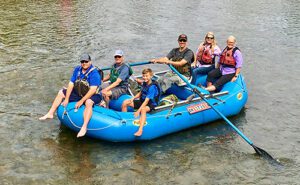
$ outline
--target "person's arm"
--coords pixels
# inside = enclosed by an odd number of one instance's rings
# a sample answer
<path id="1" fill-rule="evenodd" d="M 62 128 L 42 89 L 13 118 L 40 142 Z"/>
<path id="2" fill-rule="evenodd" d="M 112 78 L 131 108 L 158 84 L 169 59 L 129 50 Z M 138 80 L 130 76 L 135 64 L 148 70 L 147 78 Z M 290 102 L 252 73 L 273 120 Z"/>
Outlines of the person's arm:
<path id="1" fill-rule="evenodd" d="M 110 74 L 109 74 L 105 76 L 102 81 L 105 82 L 109 80 L 110 78 Z"/>
<path id="2" fill-rule="evenodd" d="M 231 81 L 233 82 L 237 80 L 235 79 L 237 79 L 240 72 L 241 68 L 237 68 L 235 74 L 235 75 L 232 79 Z"/>
<path id="3" fill-rule="evenodd" d="M 216 62 L 216 69 L 220 68 L 220 61 L 221 57 L 218 57 L 217 61 Z M 221 54 L 220 53 L 220 55 L 221 55 Z"/>
<path id="4" fill-rule="evenodd" d="M 173 56 L 174 58 L 175 52 L 176 49 L 175 48 L 173 49 L 164 57 L 156 59 L 152 59 L 151 62 L 156 63 L 160 63 L 164 64 L 168 61 L 170 61 L 169 58 L 170 60 Z"/>
<path id="5" fill-rule="evenodd" d="M 133 101 L 133 100 L 141 97 L 141 92 L 137 93 L 134 97 L 131 98 L 132 103 Z"/>
<path id="6" fill-rule="evenodd" d="M 183 59 L 179 62 L 175 62 L 170 60 L 166 57 L 162 57 L 164 58 L 155 59 L 151 60 L 151 62 L 165 64 L 170 64 L 176 66 L 181 66 L 187 63 L 188 62 L 184 59 Z"/>
<path id="7" fill-rule="evenodd" d="M 214 54 L 213 52 L 214 56 L 218 56 L 218 58 L 221 54 L 221 49 L 216 45 L 214 49 Z"/>
<path id="8" fill-rule="evenodd" d="M 73 71 L 73 73 L 68 84 L 67 90 L 66 93 L 65 98 L 62 104 L 65 108 L 69 102 L 69 98 L 74 87 L 74 84 L 75 82 L 80 69 L 81 69 L 80 66 L 76 66 Z"/>
<path id="9" fill-rule="evenodd" d="M 104 89 L 107 91 L 109 91 L 114 88 L 118 86 L 121 82 L 127 80 L 125 79 L 129 78 L 130 70 L 130 68 L 125 65 L 124 65 L 122 66 L 121 67 L 119 73 L 119 75 L 115 82 L 111 83 L 107 88 Z"/>
<path id="10" fill-rule="evenodd" d="M 185 65 L 187 63 L 189 63 L 184 59 L 180 60 L 182 61 L 177 62 L 171 61 L 169 60 L 164 63 L 166 64 L 170 64 L 174 66 L 178 66 L 177 67 Z"/>
<path id="11" fill-rule="evenodd" d="M 234 54 L 234 57 L 236 61 L 236 70 L 235 75 L 232 79 L 231 81 L 234 82 L 237 78 L 241 70 L 241 69 L 243 62 L 243 58 L 241 52 L 238 50 L 236 50 Z"/>
<path id="12" fill-rule="evenodd" d="M 109 86 L 104 89 L 105 91 L 109 91 L 120 84 L 122 81 L 120 78 L 117 78 L 117 80 L 109 85 Z"/>
<path id="13" fill-rule="evenodd" d="M 166 57 L 161 57 L 163 58 L 154 59 L 150 60 L 151 62 L 156 63 L 167 63 L 165 62 L 170 60 Z"/>
<path id="14" fill-rule="evenodd" d="M 70 81 L 68 85 L 65 98 L 62 104 L 65 108 L 69 102 L 69 98 L 74 87 L 74 83 Z"/>
<path id="15" fill-rule="evenodd" d="M 191 63 L 191 67 L 196 67 L 197 61 L 197 55 L 194 55 L 194 60 L 192 64 Z"/>

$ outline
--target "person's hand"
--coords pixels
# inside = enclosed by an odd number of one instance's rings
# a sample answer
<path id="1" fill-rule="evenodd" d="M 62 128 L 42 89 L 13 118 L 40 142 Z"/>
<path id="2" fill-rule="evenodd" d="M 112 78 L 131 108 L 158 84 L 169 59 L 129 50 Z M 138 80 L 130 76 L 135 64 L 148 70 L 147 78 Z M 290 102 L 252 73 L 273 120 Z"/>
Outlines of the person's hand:
<path id="1" fill-rule="evenodd" d="M 151 59 L 150 62 L 155 63 L 157 63 L 157 60 L 155 59 Z"/>
<path id="2" fill-rule="evenodd" d="M 65 99 L 62 103 L 61 105 L 65 107 L 68 105 L 69 101 L 68 99 Z"/>
<path id="3" fill-rule="evenodd" d="M 130 103 L 133 103 L 134 99 L 135 98 L 131 98 L 130 101 Z"/>
<path id="4" fill-rule="evenodd" d="M 237 78 L 238 77 L 234 76 L 231 81 L 231 82 L 235 82 Z"/>
<path id="5" fill-rule="evenodd" d="M 107 92 L 106 88 L 105 90 L 104 88 L 101 92 L 102 94 L 106 94 Z"/>
<path id="6" fill-rule="evenodd" d="M 82 106 L 83 102 L 82 100 L 81 100 L 77 102 L 75 106 L 75 109 L 77 109 Z"/>
<path id="7" fill-rule="evenodd" d="M 145 81 L 144 80 L 137 78 L 136 77 L 136 82 L 140 84 L 141 84 Z"/>

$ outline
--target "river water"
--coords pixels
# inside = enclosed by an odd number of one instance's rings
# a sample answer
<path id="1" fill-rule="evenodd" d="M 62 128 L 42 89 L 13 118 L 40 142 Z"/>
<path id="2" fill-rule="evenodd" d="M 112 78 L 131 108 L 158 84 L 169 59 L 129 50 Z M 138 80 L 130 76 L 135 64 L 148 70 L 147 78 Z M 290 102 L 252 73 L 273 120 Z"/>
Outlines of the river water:
<path id="1" fill-rule="evenodd" d="M 144 1 L 90 0 L 43 0 L 37 1 L 15 0 L 2 0 L 0 6 L 0 72 L 1 76 L 0 91 L 0 184 L 300 184 L 300 136 L 299 132 L 300 108 L 299 98 L 300 94 L 299 76 L 300 0 L 233 1 L 229 0 L 212 1 L 204 0 L 163 0 Z M 240 114 L 229 119 L 247 136 L 257 145 L 281 161 L 282 166 L 274 165 L 256 155 L 253 149 L 222 120 L 213 123 L 177 133 L 153 141 L 134 143 L 111 143 L 87 138 L 77 139 L 75 133 L 62 126 L 57 118 L 43 122 L 38 121 L 38 117 L 47 112 L 58 90 L 68 83 L 73 67 L 77 65 L 80 53 L 89 52 L 96 66 L 105 67 L 112 65 L 114 49 L 124 49 L 127 61 L 144 61 L 152 58 L 165 56 L 170 49 L 177 46 L 177 36 L 181 33 L 187 33 L 190 48 L 195 51 L 207 31 L 213 31 L 221 49 L 225 46 L 226 38 L 230 35 L 235 35 L 245 60 L 242 71 L 249 90 L 249 98 L 245 108 Z M 156 71 L 160 68 L 153 66 Z"/>

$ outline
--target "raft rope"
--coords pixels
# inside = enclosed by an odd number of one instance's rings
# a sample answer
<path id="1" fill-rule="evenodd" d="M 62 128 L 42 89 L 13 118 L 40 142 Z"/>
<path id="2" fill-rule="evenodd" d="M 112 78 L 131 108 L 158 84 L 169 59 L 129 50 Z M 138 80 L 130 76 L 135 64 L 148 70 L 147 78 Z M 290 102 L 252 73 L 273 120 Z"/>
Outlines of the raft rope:
<path id="1" fill-rule="evenodd" d="M 66 114 L 69 120 L 73 126 L 79 129 L 81 129 L 81 127 L 77 126 L 72 120 L 67 112 L 72 110 L 74 109 L 70 109 L 67 111 L 65 107 L 62 117 L 63 119 L 65 114 Z M 105 127 L 99 128 L 95 128 L 91 129 L 87 128 L 87 130 L 95 131 L 96 130 L 103 130 L 109 128 L 113 126 L 118 125 L 118 121 Z M 128 122 L 136 120 L 136 118 L 130 119 L 125 119 L 127 120 L 122 119 L 122 118 L 116 111 L 112 111 L 119 117 L 120 122 L 119 123 L 126 124 L 126 122 Z M 242 92 L 245 90 L 241 90 L 237 92 L 232 94 L 231 95 L 226 97 L 227 98 L 223 100 L 224 102 L 219 102 L 215 105 L 218 105 L 225 102 L 226 103 L 226 100 L 230 98 L 240 92 Z M 156 118 L 165 117 L 165 115 L 155 115 L 151 116 L 146 116 L 149 118 Z M 170 116 L 168 117 L 175 115 L 179 113 L 172 113 L 168 115 Z M 181 111 L 181 113 L 186 113 L 189 111 Z"/>
<path id="2" fill-rule="evenodd" d="M 114 123 L 113 123 L 105 127 L 99 128 L 95 128 L 91 129 L 87 128 L 87 130 L 92 130 L 90 131 L 94 130 L 92 131 L 99 130 L 103 130 L 107 128 L 111 127 L 118 124 Z M 79 129 L 83 128 L 78 126 L 72 121 L 72 120 L 69 115 L 68 112 L 68 110 L 67 112 L 65 108 L 65 113 L 67 116 L 69 120 L 73 126 Z M 72 110 L 71 108 L 69 111 Z"/>

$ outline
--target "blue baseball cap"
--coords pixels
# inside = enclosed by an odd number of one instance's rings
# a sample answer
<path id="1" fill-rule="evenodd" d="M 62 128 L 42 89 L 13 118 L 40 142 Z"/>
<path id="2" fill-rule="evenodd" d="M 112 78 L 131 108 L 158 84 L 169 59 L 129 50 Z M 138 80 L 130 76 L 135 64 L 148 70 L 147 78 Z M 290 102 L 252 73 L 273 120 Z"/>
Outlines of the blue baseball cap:
<path id="1" fill-rule="evenodd" d="M 91 58 L 89 54 L 85 53 L 86 54 L 82 54 L 80 58 L 80 61 L 91 61 Z"/>
<path id="2" fill-rule="evenodd" d="M 123 56 L 124 54 L 122 50 L 116 50 L 114 56 Z"/>

